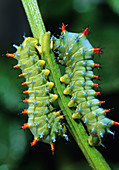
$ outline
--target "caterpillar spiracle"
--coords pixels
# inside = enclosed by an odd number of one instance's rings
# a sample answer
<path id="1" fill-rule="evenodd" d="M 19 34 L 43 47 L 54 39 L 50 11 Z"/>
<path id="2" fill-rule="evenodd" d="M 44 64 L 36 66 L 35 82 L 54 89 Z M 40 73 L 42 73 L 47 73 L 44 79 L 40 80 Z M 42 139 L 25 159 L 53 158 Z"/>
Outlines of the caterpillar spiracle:
<path id="1" fill-rule="evenodd" d="M 86 37 L 88 33 L 88 28 L 87 28 L 81 33 L 74 33 L 66 31 L 65 25 L 63 23 L 62 26 L 61 30 L 62 30 L 61 34 L 59 38 L 53 37 L 54 43 L 54 50 L 57 54 L 58 55 L 57 59 L 60 64 L 65 65 L 65 73 L 60 79 L 61 82 L 66 84 L 66 87 L 63 93 L 66 95 L 72 96 L 68 104 L 68 107 L 75 107 L 76 109 L 72 116 L 73 119 L 80 119 L 83 121 L 87 128 L 89 134 L 88 141 L 88 142 L 90 146 L 94 146 L 101 145 L 104 137 L 107 133 L 109 133 L 113 134 L 113 132 L 111 132 L 109 128 L 113 125 L 119 125 L 119 123 L 110 119 L 106 117 L 106 113 L 110 111 L 110 109 L 103 109 L 100 105 L 105 102 L 104 101 L 100 101 L 95 97 L 100 94 L 100 92 L 96 92 L 93 88 L 98 88 L 98 84 L 94 83 L 92 79 L 98 79 L 98 76 L 94 74 L 92 70 L 94 67 L 99 68 L 101 64 L 98 64 L 94 63 L 93 58 L 94 54 L 100 54 L 101 50 L 100 48 L 93 48 L 92 46 Z"/>
<path id="2" fill-rule="evenodd" d="M 12 57 L 18 60 L 18 64 L 13 67 L 14 68 L 19 68 L 23 71 L 21 72 L 23 73 L 18 76 L 20 77 L 24 76 L 27 80 L 21 84 L 23 85 L 27 85 L 29 89 L 22 92 L 29 95 L 29 98 L 25 98 L 24 102 L 28 103 L 29 106 L 28 109 L 25 109 L 21 112 L 24 114 L 28 114 L 28 123 L 23 123 L 25 124 L 21 127 L 24 129 L 29 128 L 34 136 L 34 139 L 31 145 L 34 145 L 38 142 L 36 141 L 40 141 L 51 144 L 51 150 L 54 151 L 54 145 L 57 136 L 63 136 L 67 141 L 69 137 L 65 134 L 66 130 L 65 126 L 64 125 L 61 120 L 63 119 L 63 115 L 60 115 L 61 111 L 55 111 L 55 110 L 52 104 L 58 97 L 56 94 L 52 94 L 51 91 L 54 85 L 54 83 L 48 81 L 48 76 L 51 72 L 47 69 L 44 69 L 45 61 L 43 60 L 39 60 L 38 52 L 36 48 L 37 48 L 38 41 L 34 38 L 28 37 L 29 38 L 24 37 L 26 38 L 20 46 L 14 45 L 13 46 L 18 50 L 13 54 L 7 53 L 6 56 L 11 57 Z"/>

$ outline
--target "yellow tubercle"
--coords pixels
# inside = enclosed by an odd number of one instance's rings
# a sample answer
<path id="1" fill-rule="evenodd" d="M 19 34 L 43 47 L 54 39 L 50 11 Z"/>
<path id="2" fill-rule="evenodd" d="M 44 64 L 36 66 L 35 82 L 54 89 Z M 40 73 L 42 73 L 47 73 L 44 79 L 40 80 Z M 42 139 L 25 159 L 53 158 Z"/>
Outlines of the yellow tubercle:
<path id="1" fill-rule="evenodd" d="M 63 128 L 62 124 L 61 126 L 60 124 L 60 128 Z"/>
<path id="2" fill-rule="evenodd" d="M 79 115 L 74 113 L 72 116 L 73 119 L 78 119 L 79 117 Z"/>
<path id="3" fill-rule="evenodd" d="M 55 114 L 56 116 L 60 115 L 61 111 L 57 111 Z"/>
<path id="4" fill-rule="evenodd" d="M 43 60 L 39 60 L 39 64 L 42 68 L 45 64 L 45 61 Z"/>
<path id="5" fill-rule="evenodd" d="M 75 119 L 74 113 L 72 116 L 73 119 Z"/>
<path id="6" fill-rule="evenodd" d="M 47 69 L 46 69 L 44 70 L 43 71 L 45 76 L 48 76 L 50 73 L 51 72 Z"/>
<path id="7" fill-rule="evenodd" d="M 62 119 L 64 118 L 63 115 L 60 115 L 59 118 Z"/>
<path id="8" fill-rule="evenodd" d="M 40 54 L 42 54 L 42 50 L 41 46 L 36 46 L 38 45 L 35 46 L 39 53 Z"/>
<path id="9" fill-rule="evenodd" d="M 68 107 L 74 107 L 75 105 L 74 100 L 72 100 L 68 103 Z"/>
<path id="10" fill-rule="evenodd" d="M 52 97 L 52 100 L 53 102 L 57 100 L 58 96 L 59 95 L 54 94 Z"/>
<path id="11" fill-rule="evenodd" d="M 49 82 L 48 84 L 50 89 L 52 89 L 54 85 L 54 83 L 53 82 Z"/>
<path id="12" fill-rule="evenodd" d="M 53 39 L 51 38 L 50 48 L 53 49 Z"/>
<path id="13" fill-rule="evenodd" d="M 93 146 L 91 141 L 92 140 L 88 139 L 88 142 L 90 146 Z"/>
<path id="14" fill-rule="evenodd" d="M 66 80 L 67 79 L 62 76 L 60 79 L 61 82 L 65 82 Z"/>
<path id="15" fill-rule="evenodd" d="M 70 92 L 71 88 L 67 88 L 62 92 L 66 95 L 68 95 Z"/>

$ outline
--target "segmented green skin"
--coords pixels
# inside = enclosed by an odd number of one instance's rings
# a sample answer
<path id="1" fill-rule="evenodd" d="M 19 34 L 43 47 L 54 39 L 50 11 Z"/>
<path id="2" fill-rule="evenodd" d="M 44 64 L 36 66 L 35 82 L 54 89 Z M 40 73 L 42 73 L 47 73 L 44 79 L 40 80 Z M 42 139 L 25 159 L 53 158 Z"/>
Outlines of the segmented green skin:
<path id="1" fill-rule="evenodd" d="M 52 104 L 55 100 L 58 97 L 50 92 L 53 86 L 53 83 L 48 81 L 49 70 L 47 69 L 43 69 L 43 67 L 45 63 L 43 60 L 39 60 L 36 49 L 36 44 L 38 43 L 36 39 L 28 37 L 24 40 L 23 44 L 18 47 L 16 53 L 14 53 L 14 59 L 15 57 L 18 61 L 18 65 L 21 69 L 23 74 L 26 79 L 26 83 L 28 84 L 29 99 L 24 101 L 29 103 L 29 106 L 27 111 L 28 113 L 28 124 L 31 131 L 34 136 L 34 139 L 47 143 L 51 144 L 55 142 L 57 136 L 63 136 L 67 139 L 68 138 L 66 134 L 65 135 L 66 130 L 64 125 L 61 124 L 60 112 L 56 112 L 52 105 Z M 21 127 L 25 128 L 25 125 Z"/>
<path id="2" fill-rule="evenodd" d="M 105 113 L 104 109 L 100 107 L 99 100 L 95 98 L 95 91 L 93 88 L 93 73 L 92 69 L 94 66 L 94 62 L 92 59 L 93 54 L 94 56 L 93 48 L 92 46 L 87 39 L 86 36 L 81 33 L 72 33 L 67 31 L 63 31 L 59 39 L 55 38 L 56 37 L 53 38 L 54 42 L 54 49 L 58 56 L 58 62 L 66 66 L 65 69 L 65 73 L 60 79 L 60 81 L 66 84 L 66 89 L 64 90 L 64 94 L 69 96 L 70 94 L 71 98 L 68 104 L 69 107 L 76 107 L 76 111 L 73 113 L 72 117 L 75 119 L 81 119 L 85 124 L 89 133 L 88 143 L 92 146 L 100 145 L 102 142 L 103 138 L 106 134 L 107 132 L 111 133 L 112 132 L 108 129 L 112 126 L 112 120 L 109 119 L 105 117 Z"/>

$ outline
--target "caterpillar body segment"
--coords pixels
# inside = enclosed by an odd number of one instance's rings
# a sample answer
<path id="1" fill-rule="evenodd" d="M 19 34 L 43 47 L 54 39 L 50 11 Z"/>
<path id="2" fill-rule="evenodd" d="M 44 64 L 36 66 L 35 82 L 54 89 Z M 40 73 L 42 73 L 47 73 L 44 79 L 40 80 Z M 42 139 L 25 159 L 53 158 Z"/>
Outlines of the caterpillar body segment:
<path id="1" fill-rule="evenodd" d="M 56 111 L 54 107 L 53 108 L 53 104 L 58 97 L 56 94 L 52 94 L 51 91 L 54 85 L 54 83 L 53 82 L 49 82 L 48 77 L 50 73 L 50 71 L 49 70 L 44 68 L 45 66 L 45 61 L 41 59 L 39 61 L 38 51 L 42 56 L 41 47 L 42 46 L 37 46 L 38 42 L 35 38 L 27 37 L 20 46 L 13 45 L 18 50 L 13 54 L 7 53 L 6 56 L 14 58 L 18 60 L 18 64 L 13 67 L 16 68 L 14 69 L 19 68 L 23 71 L 22 72 L 19 76 L 20 77 L 24 76 L 26 80 L 26 81 L 22 83 L 22 85 L 26 85 L 28 86 L 28 90 L 23 91 L 24 94 L 28 94 L 30 98 L 26 98 L 22 101 L 28 103 L 28 109 L 25 109 L 21 112 L 28 115 L 28 123 L 23 123 L 25 124 L 21 127 L 24 129 L 28 127 L 34 136 L 34 139 L 31 145 L 35 145 L 38 141 L 43 141 L 41 142 L 49 143 L 51 146 L 51 150 L 54 151 L 54 144 L 57 138 L 57 136 L 62 136 L 66 139 L 68 139 L 67 135 L 64 133 L 66 133 L 66 129 L 64 125 L 62 122 L 63 116 L 62 116 L 60 111 Z"/>
<path id="2" fill-rule="evenodd" d="M 59 79 L 62 83 L 66 84 L 66 87 L 64 91 L 64 95 L 69 95 L 71 98 L 68 104 L 69 108 L 75 107 L 76 109 L 72 116 L 73 119 L 80 119 L 83 121 L 87 128 L 89 135 L 88 141 L 89 145 L 94 146 L 101 145 L 104 137 L 108 133 L 114 134 L 108 129 L 113 125 L 118 125 L 119 123 L 107 118 L 105 114 L 111 110 L 109 109 L 104 109 L 100 106 L 105 102 L 103 101 L 99 101 L 96 97 L 101 94 L 100 93 L 95 91 L 95 88 L 98 88 L 98 84 L 93 82 L 93 78 L 94 79 L 98 80 L 99 76 L 98 75 L 94 75 L 93 69 L 94 67 L 99 68 L 101 64 L 94 63 L 93 58 L 95 54 L 100 54 L 101 52 L 101 48 L 93 48 L 93 47 L 85 36 L 88 34 L 88 28 L 87 28 L 81 33 L 75 33 L 69 32 L 65 29 L 65 25 L 63 23 L 61 30 L 62 30 L 61 34 L 59 38 L 54 37 L 54 52 L 56 53 L 58 62 L 63 65 L 65 65 L 65 74 Z"/>

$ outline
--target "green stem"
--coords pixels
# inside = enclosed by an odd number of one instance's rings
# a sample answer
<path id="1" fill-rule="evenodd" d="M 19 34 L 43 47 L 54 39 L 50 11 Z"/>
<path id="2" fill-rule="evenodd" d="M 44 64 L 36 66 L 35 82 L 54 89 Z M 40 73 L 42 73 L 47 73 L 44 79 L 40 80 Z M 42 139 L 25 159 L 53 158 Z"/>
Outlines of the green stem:
<path id="1" fill-rule="evenodd" d="M 39 36 L 44 34 L 46 32 L 45 27 L 43 22 L 42 17 L 39 10 L 38 5 L 36 0 L 21 0 L 23 4 L 27 17 L 28 21 L 29 21 L 30 27 L 34 37 L 35 38 L 39 39 Z"/>
<path id="2" fill-rule="evenodd" d="M 76 121 L 72 119 L 72 110 L 71 110 L 67 107 L 68 105 L 69 100 L 67 96 L 66 98 L 63 93 L 65 86 L 60 83 L 59 79 L 61 76 L 61 74 L 59 68 L 54 59 L 54 53 L 49 50 L 50 42 L 50 32 L 46 32 L 42 37 L 42 45 L 43 59 L 45 59 L 47 63 L 46 66 L 50 69 L 52 77 L 51 75 L 50 78 L 55 84 L 54 92 L 57 93 L 58 93 L 59 97 L 58 103 L 66 116 L 65 118 L 66 118 L 68 125 L 68 127 L 70 131 L 80 148 L 84 154 L 89 163 L 93 169 L 102 170 L 109 170 L 110 168 L 103 157 L 98 150 L 95 149 L 95 147 L 90 147 L 88 144 L 87 140 L 88 136 L 81 122 L 80 123 L 76 123 Z"/>
<path id="3" fill-rule="evenodd" d="M 36 0 L 22 0 L 22 2 L 24 6 L 32 32 L 35 38 L 39 39 L 39 37 L 41 37 L 42 45 L 42 58 L 46 60 L 46 67 L 48 67 L 49 68 L 51 72 L 50 76 L 50 80 L 52 80 L 55 84 L 54 92 L 58 94 L 59 96 L 58 102 L 63 112 L 66 116 L 68 127 L 71 133 L 75 139 L 77 143 L 81 149 L 89 163 L 93 169 L 102 170 L 110 170 L 110 168 L 103 157 L 98 150 L 95 149 L 95 147 L 89 147 L 87 140 L 88 137 L 86 132 L 81 122 L 79 124 L 74 121 L 71 116 L 72 112 L 68 107 L 67 104 L 69 100 L 67 96 L 66 98 L 63 94 L 64 86 L 63 84 L 62 86 L 59 80 L 59 79 L 61 76 L 61 74 L 58 66 L 55 61 L 53 52 L 50 49 L 50 32 L 44 33 L 46 32 L 45 29 L 40 12 L 39 11 Z"/>

